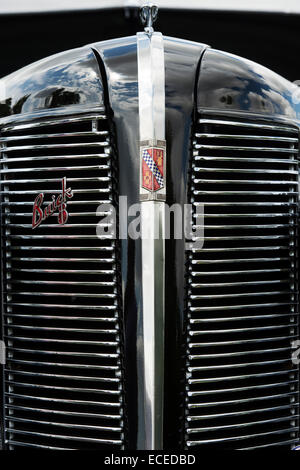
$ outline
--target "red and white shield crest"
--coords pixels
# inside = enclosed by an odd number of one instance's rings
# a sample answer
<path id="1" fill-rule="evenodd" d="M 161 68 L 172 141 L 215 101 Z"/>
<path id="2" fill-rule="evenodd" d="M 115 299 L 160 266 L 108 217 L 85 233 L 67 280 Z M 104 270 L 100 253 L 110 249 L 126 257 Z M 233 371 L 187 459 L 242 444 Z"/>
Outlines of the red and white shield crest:
<path id="1" fill-rule="evenodd" d="M 160 148 L 152 147 L 142 148 L 142 187 L 147 190 L 152 191 L 158 191 L 164 187 L 164 149 Z"/>

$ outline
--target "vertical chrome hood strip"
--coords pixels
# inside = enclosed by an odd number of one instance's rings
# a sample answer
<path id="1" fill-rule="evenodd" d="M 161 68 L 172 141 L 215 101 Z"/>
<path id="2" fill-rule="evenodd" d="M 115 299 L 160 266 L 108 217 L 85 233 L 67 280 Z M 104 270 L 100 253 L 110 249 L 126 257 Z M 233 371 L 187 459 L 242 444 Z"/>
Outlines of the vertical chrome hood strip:
<path id="1" fill-rule="evenodd" d="M 141 155 L 141 185 L 140 189 L 141 203 L 142 262 L 143 344 L 143 360 L 144 380 L 143 399 L 144 427 L 143 438 L 137 445 L 141 448 L 150 450 L 163 449 L 164 354 L 165 281 L 165 202 L 165 127 L 165 78 L 163 36 L 159 33 L 137 33 L 138 57 L 139 111 Z M 145 189 L 143 182 L 143 152 L 146 148 L 156 165 L 156 171 L 160 171 L 156 182 L 154 166 L 152 168 L 152 187 Z M 149 176 L 151 167 L 146 170 Z M 160 158 L 161 166 L 156 158 Z"/>

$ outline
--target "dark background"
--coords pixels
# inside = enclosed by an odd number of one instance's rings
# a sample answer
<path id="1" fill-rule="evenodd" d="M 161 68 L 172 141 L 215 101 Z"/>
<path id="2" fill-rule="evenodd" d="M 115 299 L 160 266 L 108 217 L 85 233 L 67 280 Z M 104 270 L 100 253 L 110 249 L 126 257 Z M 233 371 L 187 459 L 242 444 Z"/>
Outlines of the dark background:
<path id="1" fill-rule="evenodd" d="M 272 13 L 254 13 L 240 12 L 164 10 L 160 8 L 159 18 L 154 28 L 166 35 L 184 38 L 208 44 L 215 48 L 223 50 L 248 58 L 264 65 L 292 81 L 300 78 L 300 67 L 299 63 L 300 53 L 300 15 Z M 0 78 L 30 63 L 55 53 L 94 42 L 134 34 L 142 29 L 136 9 L 121 9 L 115 9 L 54 13 L 7 15 L 0 15 Z"/>

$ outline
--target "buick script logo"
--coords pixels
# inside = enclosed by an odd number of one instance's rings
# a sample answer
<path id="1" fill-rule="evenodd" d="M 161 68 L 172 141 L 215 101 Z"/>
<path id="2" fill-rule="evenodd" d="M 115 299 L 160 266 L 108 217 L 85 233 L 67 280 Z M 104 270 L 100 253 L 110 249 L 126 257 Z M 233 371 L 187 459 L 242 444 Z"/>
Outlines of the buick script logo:
<path id="1" fill-rule="evenodd" d="M 58 223 L 61 225 L 65 225 L 68 219 L 67 204 L 67 200 L 73 198 L 73 192 L 71 188 L 67 188 L 67 180 L 65 176 L 62 180 L 62 188 L 61 192 L 58 196 L 52 195 L 52 202 L 43 209 L 41 207 L 44 201 L 44 194 L 40 193 L 36 198 L 34 202 L 33 207 L 32 227 L 33 229 L 37 227 L 44 221 L 53 214 L 58 212 Z"/>

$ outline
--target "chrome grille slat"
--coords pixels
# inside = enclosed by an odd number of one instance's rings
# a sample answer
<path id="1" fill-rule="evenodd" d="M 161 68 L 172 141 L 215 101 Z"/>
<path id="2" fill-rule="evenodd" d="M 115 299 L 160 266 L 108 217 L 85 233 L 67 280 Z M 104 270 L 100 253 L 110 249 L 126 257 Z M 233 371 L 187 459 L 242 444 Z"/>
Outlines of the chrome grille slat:
<path id="1" fill-rule="evenodd" d="M 219 400 L 214 402 L 209 402 L 193 403 L 188 405 L 188 408 L 192 409 L 193 408 L 198 408 L 211 407 L 229 405 L 243 403 L 249 403 L 257 401 L 272 400 L 276 398 L 281 399 L 292 396 L 292 397 L 296 397 L 297 396 L 297 392 L 290 392 L 287 394 L 273 394 L 265 396 L 259 397 L 253 397 L 245 399 L 228 400 L 223 401 Z"/>
<path id="2" fill-rule="evenodd" d="M 237 134 L 239 135 L 233 134 L 222 134 L 210 133 L 212 134 L 206 133 L 196 133 L 195 136 L 196 138 L 207 139 L 205 138 L 211 139 L 209 138 L 218 139 L 241 140 L 258 140 L 274 142 L 274 137 L 270 136 L 260 135 L 254 135 L 250 134 L 246 135 Z M 283 142 L 293 143 L 297 143 L 297 138 L 285 137 L 279 136 L 281 137 L 277 137 L 276 141 Z"/>
<path id="3" fill-rule="evenodd" d="M 299 337 L 297 259 L 298 213 L 298 128 L 290 125 L 220 117 L 206 114 L 197 121 L 190 166 L 189 201 L 194 207 L 194 229 L 204 229 L 204 233 L 195 237 L 205 245 L 189 250 L 187 257 L 187 293 L 186 316 L 187 325 L 185 417 L 185 442 L 187 447 L 202 446 L 224 449 L 257 448 L 293 443 L 299 439 L 299 370 L 291 361 L 292 341 Z M 246 428 L 250 434 L 236 433 L 240 428 Z M 205 213 L 196 212 L 203 204 Z"/>
<path id="4" fill-rule="evenodd" d="M 271 436 L 284 434 L 294 432 L 297 430 L 296 426 L 287 429 L 275 431 L 271 431 L 263 433 L 250 434 L 246 435 L 241 435 L 228 438 L 205 440 L 191 441 L 187 441 L 187 445 L 189 446 L 193 446 L 202 444 L 209 444 L 214 443 L 212 444 L 218 443 L 222 443 L 230 441 L 239 441 L 254 438 L 259 438 L 259 437 L 271 435 Z"/>
<path id="5" fill-rule="evenodd" d="M 12 448 L 19 447 L 32 448 L 36 449 L 55 450 L 76 450 L 75 448 L 67 447 L 57 447 L 53 446 L 41 445 L 29 443 L 19 442 L 15 440 L 7 439 L 5 442 L 5 444 L 14 447 Z"/>
<path id="6" fill-rule="evenodd" d="M 54 434 L 38 432 L 34 432 L 21 430 L 14 428 L 6 428 L 6 432 L 10 434 L 16 434 L 36 436 L 45 437 L 53 439 L 60 439 L 73 441 L 77 441 L 89 443 L 107 444 L 122 445 L 122 440 L 103 439 L 90 437 L 88 438 L 77 436 Z"/>
<path id="7" fill-rule="evenodd" d="M 187 433 L 190 434 L 199 432 L 214 431 L 222 428 L 227 429 L 233 429 L 241 427 L 241 428 L 253 426 L 261 424 L 272 423 L 280 422 L 290 420 L 290 416 L 288 417 L 280 418 L 261 421 L 256 422 L 252 422 L 234 425 L 227 426 L 221 427 L 223 426 L 217 427 L 201 428 L 197 428 L 187 429 Z M 299 416 L 295 416 L 296 419 Z"/>
<path id="8" fill-rule="evenodd" d="M 76 122 L 80 122 L 81 123 L 86 121 L 90 122 L 92 120 L 96 121 L 101 120 L 107 120 L 107 116 L 104 113 L 104 108 L 97 108 L 98 114 L 87 114 L 78 116 L 62 117 L 58 116 L 54 119 L 44 119 L 41 121 L 33 121 L 27 124 L 7 124 L 2 127 L 2 132 L 8 132 L 24 130 L 29 130 L 36 128 L 48 126 L 55 126 L 64 124 L 68 124 Z"/>
<path id="9" fill-rule="evenodd" d="M 229 151 L 247 151 L 254 152 L 252 151 L 259 152 L 280 153 L 297 154 L 298 150 L 294 149 L 278 148 L 271 147 L 273 148 L 265 147 L 256 147 L 230 146 L 226 146 L 222 145 L 222 150 Z M 199 149 L 204 150 L 202 149 L 211 150 L 220 150 L 220 147 L 216 145 L 196 144 L 194 144 L 194 148 L 197 150 Z"/>
<path id="10" fill-rule="evenodd" d="M 105 141 L 104 142 L 100 141 L 101 142 L 95 142 L 87 143 L 83 142 L 79 143 L 55 144 L 41 145 L 32 145 L 14 146 L 5 148 L 5 153 L 10 152 L 18 152 L 26 150 L 26 151 L 33 150 L 40 150 L 63 149 L 75 148 L 82 147 L 80 148 L 102 147 L 107 147 L 109 146 L 109 142 Z"/>
<path id="11" fill-rule="evenodd" d="M 194 161 L 210 161 L 208 160 L 219 162 L 229 162 L 231 161 L 235 163 L 236 162 L 245 162 L 245 158 L 233 157 L 217 156 L 219 157 L 209 156 L 199 155 L 199 154 L 196 150 L 194 153 Z M 279 163 L 288 164 L 289 166 L 293 165 L 298 166 L 298 162 L 295 158 L 295 160 L 280 159 L 266 158 L 249 158 L 248 156 L 246 160 L 248 164 L 253 162 L 260 163 L 272 163 L 281 164 Z M 191 166 L 195 168 L 195 164 Z"/>
<path id="12" fill-rule="evenodd" d="M 22 447 L 48 449 L 80 449 L 125 448 L 122 329 L 119 279 L 118 275 L 119 251 L 117 242 L 111 237 L 98 238 L 95 228 L 108 211 L 96 212 L 99 204 L 117 203 L 117 164 L 110 124 L 102 109 L 96 111 L 70 116 L 49 115 L 35 120 L 6 124 L 0 130 L 1 170 L 2 245 L 5 257 L 3 268 L 4 300 L 4 336 L 7 346 L 7 363 L 5 369 L 5 441 L 10 449 Z M 58 225 L 57 211 L 32 232 L 32 208 L 35 197 L 40 193 L 45 194 L 43 208 L 51 202 L 51 196 L 61 193 L 61 181 L 65 176 L 74 196 L 68 203 L 69 221 L 64 225 Z"/>
<path id="13" fill-rule="evenodd" d="M 188 421 L 198 420 L 211 419 L 232 416 L 251 415 L 251 414 L 268 412 L 276 410 L 286 410 L 290 408 L 289 404 L 284 406 L 282 406 L 271 408 L 264 408 L 260 409 L 243 411 L 232 413 L 221 413 L 213 415 L 202 415 L 190 417 L 187 418 Z"/>
<path id="14" fill-rule="evenodd" d="M 239 127 L 239 128 L 260 129 L 269 130 L 274 133 L 281 132 L 285 132 L 289 133 L 298 134 L 298 129 L 294 126 L 285 125 L 271 124 L 266 124 L 262 122 L 258 124 L 250 121 L 246 122 L 241 120 L 226 120 L 210 118 L 202 118 L 198 120 L 200 124 L 208 124 L 215 125 Z"/>
<path id="15" fill-rule="evenodd" d="M 23 135 L 17 135 L 9 137 L 4 137 L 0 138 L 0 143 L 4 143 L 21 140 L 21 141 L 25 140 L 38 139 L 50 139 L 59 138 L 80 137 L 103 136 L 108 136 L 110 132 L 106 131 L 91 131 L 89 132 L 71 132 L 63 134 L 64 133 L 43 134 L 33 135 L 35 134 Z"/>
<path id="16" fill-rule="evenodd" d="M 111 157 L 109 151 L 109 147 L 106 153 L 81 154 L 77 155 L 63 155 L 47 156 L 25 157 L 3 158 L 0 162 L 0 164 L 4 165 L 8 165 L 12 163 L 19 162 L 42 161 L 53 160 L 56 162 L 60 160 L 69 160 L 84 159 L 82 160 L 89 159 L 110 159 Z M 5 169 L 9 172 L 12 170 Z"/>
<path id="17" fill-rule="evenodd" d="M 121 420 L 121 416 L 117 415 L 107 414 L 87 413 L 79 412 L 74 412 L 62 411 L 54 409 L 54 410 L 50 409 L 38 408 L 23 407 L 19 407 L 12 405 L 7 405 L 6 408 L 8 409 L 12 409 L 29 410 L 33 412 L 45 413 L 63 415 L 83 416 L 86 417 L 96 417 L 108 419 Z"/>
<path id="18" fill-rule="evenodd" d="M 35 419 L 30 420 L 21 418 L 10 418 L 11 421 L 16 423 L 18 422 L 33 423 L 54 426 L 59 426 L 68 428 L 71 427 L 75 429 L 90 429 L 102 431 L 108 430 L 109 431 L 118 432 L 122 431 L 120 427 L 106 427 L 102 426 L 84 425 L 79 425 L 72 423 L 73 424 L 68 423 L 54 422 L 47 423 L 46 421 L 34 420 Z"/>
<path id="19" fill-rule="evenodd" d="M 215 382 L 222 382 L 232 380 L 242 380 L 246 378 L 271 376 L 270 377 L 281 375 L 288 374 L 289 374 L 297 371 L 297 369 L 293 369 L 289 371 L 281 371 L 256 374 L 258 373 L 252 374 L 234 376 L 222 377 L 207 379 L 189 379 L 188 381 L 190 384 L 195 383 L 199 383 L 204 382 L 202 383 Z M 187 417 L 188 421 L 194 419 L 194 417 Z M 288 407 L 289 409 L 289 405 L 285 405 Z"/>
<path id="20" fill-rule="evenodd" d="M 86 400 L 64 399 L 60 399 L 49 397 L 40 397 L 28 395 L 14 393 L 8 392 L 8 396 L 18 398 L 23 398 L 27 400 L 40 401 L 45 401 L 49 403 L 66 403 L 71 404 L 90 405 L 102 407 L 103 406 L 110 408 L 121 408 L 121 403 L 119 402 L 105 402 Z"/>
<path id="21" fill-rule="evenodd" d="M 5 170 L 1 170 L 2 174 L 6 174 L 31 173 L 35 172 L 42 173 L 50 171 L 48 172 L 56 172 L 58 171 L 56 167 L 41 167 L 43 168 L 36 167 L 32 167 L 34 168 L 13 169 Z M 84 166 L 64 167 L 59 167 L 59 172 L 76 171 L 85 171 L 110 170 L 110 166 L 108 165 L 98 165 L 90 166 L 92 165 L 88 165 Z"/>
<path id="22" fill-rule="evenodd" d="M 34 372 L 24 371 L 25 370 L 21 371 L 14 371 L 14 374 L 21 375 L 36 377 L 56 377 L 62 379 L 74 380 L 85 381 L 106 382 L 109 382 L 120 383 L 120 379 L 118 378 L 95 377 L 89 376 L 80 376 L 56 374 L 50 374 Z M 6 369 L 5 372 L 9 373 L 12 372 L 8 369 Z"/>

